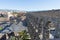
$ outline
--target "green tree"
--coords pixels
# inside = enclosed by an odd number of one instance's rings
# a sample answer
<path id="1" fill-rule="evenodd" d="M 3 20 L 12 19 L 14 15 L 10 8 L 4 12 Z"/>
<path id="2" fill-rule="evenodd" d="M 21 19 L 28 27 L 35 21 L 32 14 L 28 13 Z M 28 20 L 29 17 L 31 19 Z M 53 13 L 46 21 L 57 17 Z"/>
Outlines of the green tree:
<path id="1" fill-rule="evenodd" d="M 21 32 L 19 32 L 19 34 L 21 39 L 24 40 L 29 40 L 29 34 L 28 36 L 26 30 L 25 30 Z"/>

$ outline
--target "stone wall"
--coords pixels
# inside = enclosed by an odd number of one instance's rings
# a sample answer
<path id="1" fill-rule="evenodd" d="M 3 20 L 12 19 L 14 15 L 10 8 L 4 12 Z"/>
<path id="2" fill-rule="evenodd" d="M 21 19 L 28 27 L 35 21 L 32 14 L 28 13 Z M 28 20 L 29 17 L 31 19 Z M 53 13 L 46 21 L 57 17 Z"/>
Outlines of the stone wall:
<path id="1" fill-rule="evenodd" d="M 0 22 L 7 21 L 9 21 L 9 19 L 7 18 L 0 17 Z"/>

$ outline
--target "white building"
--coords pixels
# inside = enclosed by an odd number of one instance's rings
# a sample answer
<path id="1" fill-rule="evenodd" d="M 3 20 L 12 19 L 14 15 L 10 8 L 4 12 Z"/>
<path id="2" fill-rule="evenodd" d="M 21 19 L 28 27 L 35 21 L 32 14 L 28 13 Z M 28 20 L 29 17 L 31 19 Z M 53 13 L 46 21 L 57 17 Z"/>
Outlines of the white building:
<path id="1" fill-rule="evenodd" d="M 8 19 L 10 19 L 10 17 L 14 17 L 12 13 L 13 12 L 8 12 Z"/>

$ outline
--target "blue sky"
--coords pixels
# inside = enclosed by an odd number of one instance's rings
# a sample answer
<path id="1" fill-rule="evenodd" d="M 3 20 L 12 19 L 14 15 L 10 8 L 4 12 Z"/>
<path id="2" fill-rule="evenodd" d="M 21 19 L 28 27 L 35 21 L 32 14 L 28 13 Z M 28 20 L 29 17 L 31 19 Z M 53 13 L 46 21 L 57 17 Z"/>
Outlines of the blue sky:
<path id="1" fill-rule="evenodd" d="M 0 9 L 15 9 L 27 11 L 34 11 L 45 10 L 58 9 L 60 9 L 60 0 L 0 0 Z"/>

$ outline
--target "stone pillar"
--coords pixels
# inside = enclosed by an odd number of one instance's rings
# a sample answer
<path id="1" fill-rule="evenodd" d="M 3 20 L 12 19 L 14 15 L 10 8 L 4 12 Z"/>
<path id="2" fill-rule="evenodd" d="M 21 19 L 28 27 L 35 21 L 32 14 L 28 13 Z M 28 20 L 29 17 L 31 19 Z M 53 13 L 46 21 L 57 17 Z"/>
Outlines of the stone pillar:
<path id="1" fill-rule="evenodd" d="M 43 40 L 49 40 L 49 30 L 47 29 L 49 29 L 48 25 L 50 22 L 51 21 L 47 21 L 43 28 Z"/>

